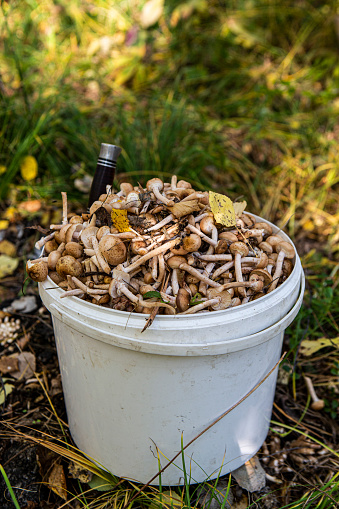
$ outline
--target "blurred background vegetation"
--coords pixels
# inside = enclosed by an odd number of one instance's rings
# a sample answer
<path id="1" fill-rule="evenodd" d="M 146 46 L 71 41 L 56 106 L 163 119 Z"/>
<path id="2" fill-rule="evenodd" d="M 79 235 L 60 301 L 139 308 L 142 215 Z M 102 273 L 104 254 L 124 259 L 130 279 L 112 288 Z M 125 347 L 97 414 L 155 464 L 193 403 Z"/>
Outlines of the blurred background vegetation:
<path id="1" fill-rule="evenodd" d="M 284 228 L 296 243 L 308 279 L 304 306 L 286 336 L 291 348 L 294 382 L 305 368 L 296 364 L 301 339 L 335 338 L 339 336 L 339 142 L 339 9 L 337 0 L 114 0 L 0 0 L 0 234 L 23 217 L 35 220 L 47 228 L 51 221 L 51 208 L 60 217 L 60 191 L 67 191 L 73 206 L 86 207 L 90 178 L 94 173 L 101 142 L 122 146 L 115 183 L 126 181 L 145 183 L 151 175 L 167 178 L 174 173 L 190 181 L 196 189 L 212 189 L 235 199 L 242 197 L 248 201 L 247 210 L 258 214 Z M 325 411 L 337 413 L 337 384 L 338 364 L 334 356 L 328 358 L 325 368 L 333 379 Z M 311 364 L 306 369 L 320 373 L 319 367 Z"/>
<path id="2" fill-rule="evenodd" d="M 280 224 L 285 224 L 289 235 L 307 237 L 312 248 L 312 241 L 320 242 L 326 254 L 338 252 L 339 106 L 339 11 L 337 0 L 192 0 L 186 1 L 140 0 L 25 0 L 8 2 L 2 0 L 0 14 L 0 143 L 1 199 L 14 202 L 34 197 L 41 199 L 59 198 L 62 189 L 85 204 L 88 197 L 73 184 L 94 172 L 101 142 L 120 144 L 124 150 L 119 160 L 117 178 L 143 182 L 150 176 L 177 174 L 190 180 L 197 187 L 214 189 L 236 198 L 243 194 L 249 203 L 248 209 Z M 26 179 L 21 167 L 27 155 L 34 157 L 38 164 L 37 176 Z"/>

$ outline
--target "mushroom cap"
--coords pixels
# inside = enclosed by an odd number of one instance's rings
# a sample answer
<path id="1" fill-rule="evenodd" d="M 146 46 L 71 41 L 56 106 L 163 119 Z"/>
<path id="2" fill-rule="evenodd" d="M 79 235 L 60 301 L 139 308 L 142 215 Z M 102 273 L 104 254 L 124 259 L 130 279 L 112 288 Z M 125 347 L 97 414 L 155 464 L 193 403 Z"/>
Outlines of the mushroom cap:
<path id="1" fill-rule="evenodd" d="M 56 265 L 56 271 L 61 277 L 65 278 L 69 275 L 77 277 L 81 276 L 82 272 L 83 272 L 81 263 L 76 259 L 73 256 L 67 255 L 61 257 L 58 261 Z"/>
<path id="2" fill-rule="evenodd" d="M 192 185 L 188 182 L 184 180 L 179 180 L 177 183 L 177 188 L 192 189 Z"/>
<path id="3" fill-rule="evenodd" d="M 163 183 L 161 179 L 157 178 L 152 178 L 154 179 L 149 180 L 146 185 L 146 189 L 149 191 L 151 191 L 155 188 L 162 190 L 163 188 Z"/>
<path id="4" fill-rule="evenodd" d="M 275 266 L 276 265 L 276 261 L 278 256 L 277 253 L 271 253 L 273 254 L 269 255 L 268 260 L 268 264 Z"/>
<path id="5" fill-rule="evenodd" d="M 219 239 L 223 239 L 228 241 L 232 243 L 238 241 L 238 237 L 233 233 L 231 232 L 227 232 L 227 231 L 219 234 Z"/>
<path id="6" fill-rule="evenodd" d="M 58 243 L 53 239 L 49 241 L 44 245 L 44 252 L 46 255 L 50 254 L 50 253 L 58 248 Z"/>
<path id="7" fill-rule="evenodd" d="M 191 298 L 189 293 L 186 289 L 182 288 L 180 288 L 177 294 L 176 299 L 176 305 L 179 311 L 179 312 L 183 312 L 187 310 L 189 307 L 190 302 Z"/>
<path id="8" fill-rule="evenodd" d="M 96 236 L 98 229 L 97 227 L 93 226 L 88 226 L 88 227 L 82 230 L 80 234 L 80 239 L 82 242 L 85 248 L 90 249 L 94 248 L 93 247 L 91 238 Z"/>
<path id="9" fill-rule="evenodd" d="M 183 248 L 188 252 L 193 252 L 198 251 L 201 246 L 201 238 L 199 235 L 192 233 L 184 238 L 183 241 Z"/>
<path id="10" fill-rule="evenodd" d="M 280 236 L 276 235 L 272 235 L 266 238 L 266 242 L 267 242 L 273 247 L 274 251 L 276 247 L 279 243 L 283 241 L 283 240 Z"/>
<path id="11" fill-rule="evenodd" d="M 146 248 L 146 242 L 142 240 L 136 240 L 135 242 L 131 242 L 131 245 L 130 245 L 132 253 L 136 255 L 139 254 L 143 254 L 138 251 Z M 144 254 L 146 254 L 145 252 Z"/>
<path id="12" fill-rule="evenodd" d="M 122 263 L 126 260 L 127 254 L 126 246 L 122 240 L 112 235 L 106 235 L 101 238 L 99 245 L 99 249 L 101 253 L 109 265 L 115 266 Z"/>
<path id="13" fill-rule="evenodd" d="M 220 239 L 218 242 L 217 246 L 215 248 L 215 254 L 225 254 L 228 249 L 229 242 L 225 239 Z"/>
<path id="14" fill-rule="evenodd" d="M 315 401 L 310 405 L 312 410 L 319 411 L 323 409 L 325 405 L 325 403 L 323 399 Z"/>
<path id="15" fill-rule="evenodd" d="M 53 251 L 48 255 L 48 259 L 47 264 L 49 270 L 54 271 L 55 271 L 57 262 L 61 257 L 62 256 L 61 252 L 57 251 Z"/>
<path id="16" fill-rule="evenodd" d="M 265 236 L 269 236 L 272 235 L 272 229 L 270 225 L 265 222 L 258 222 L 254 224 L 253 228 L 258 229 L 264 230 L 264 234 Z"/>
<path id="17" fill-rule="evenodd" d="M 284 275 L 289 276 L 291 273 L 293 269 L 293 264 L 290 259 L 284 259 L 283 267 L 283 271 Z"/>
<path id="18" fill-rule="evenodd" d="M 167 264 L 170 268 L 174 269 L 178 269 L 181 264 L 183 263 L 187 263 L 186 259 L 185 257 L 176 255 L 171 257 L 167 260 Z"/>
<path id="19" fill-rule="evenodd" d="M 174 254 L 175 255 L 184 256 L 189 253 L 188 252 L 182 245 L 178 244 L 178 245 L 170 249 L 170 252 Z"/>
<path id="20" fill-rule="evenodd" d="M 265 241 L 259 243 L 259 248 L 266 253 L 269 254 L 269 255 L 273 253 L 273 248 L 271 244 Z"/>
<path id="21" fill-rule="evenodd" d="M 83 219 L 82 217 L 78 215 L 75 215 L 71 217 L 69 221 L 70 224 L 81 224 L 83 223 Z"/>
<path id="22" fill-rule="evenodd" d="M 295 252 L 293 247 L 289 242 L 283 241 L 276 246 L 276 252 L 279 253 L 282 251 L 284 252 L 286 258 L 292 259 L 295 255 Z"/>
<path id="23" fill-rule="evenodd" d="M 83 254 L 83 247 L 80 243 L 72 241 L 70 242 L 68 242 L 65 246 L 65 254 L 68 255 L 72 256 L 75 258 L 80 258 Z"/>
<path id="24" fill-rule="evenodd" d="M 28 275 L 32 280 L 36 282 L 40 282 L 45 281 L 48 275 L 48 268 L 47 263 L 42 261 L 34 263 L 32 263 L 29 259 L 26 264 L 26 271 Z"/>
<path id="25" fill-rule="evenodd" d="M 235 255 L 237 253 L 238 253 L 242 256 L 247 256 L 249 251 L 249 250 L 246 244 L 242 242 L 238 241 L 232 243 L 229 248 L 230 252 Z"/>
<path id="26" fill-rule="evenodd" d="M 207 291 L 207 295 L 208 299 L 220 298 L 220 302 L 211 306 L 212 310 L 220 310 L 227 309 L 231 304 L 232 296 L 227 290 L 221 291 L 217 288 L 209 288 Z"/>
<path id="27" fill-rule="evenodd" d="M 268 257 L 266 253 L 262 251 L 260 253 L 260 257 L 258 262 L 257 263 L 256 268 L 261 269 L 266 267 L 268 263 Z"/>
<path id="28" fill-rule="evenodd" d="M 265 287 L 269 285 L 272 281 L 273 279 L 272 277 L 267 270 L 261 268 L 257 268 L 253 270 L 252 270 L 250 274 L 250 279 L 252 275 L 257 275 L 263 282 Z"/>
<path id="29" fill-rule="evenodd" d="M 105 226 L 100 227 L 96 234 L 96 237 L 99 242 L 103 236 L 107 234 L 111 233 L 110 227 L 107 225 L 103 225 Z"/>
<path id="30" fill-rule="evenodd" d="M 202 218 L 200 222 L 200 228 L 202 232 L 208 235 L 210 235 L 214 229 L 215 228 L 214 217 L 209 215 Z"/>
<path id="31" fill-rule="evenodd" d="M 89 210 L 90 216 L 100 208 L 102 207 L 104 208 L 110 213 L 112 209 L 112 206 L 108 203 L 100 201 L 94 201 Z"/>
<path id="32" fill-rule="evenodd" d="M 54 238 L 58 244 L 59 244 L 66 241 L 65 240 L 66 231 L 73 225 L 69 224 L 65 224 L 61 229 L 56 231 L 55 234 Z"/>
<path id="33" fill-rule="evenodd" d="M 128 183 L 121 183 L 120 185 L 120 189 L 124 194 L 126 196 L 131 192 L 135 191 L 134 190 L 134 188 L 132 184 Z"/>
<path id="34" fill-rule="evenodd" d="M 67 230 L 65 235 L 65 239 L 64 242 L 67 243 L 72 241 L 73 235 L 76 230 L 78 225 L 76 224 L 71 224 L 69 228 Z"/>
<path id="35" fill-rule="evenodd" d="M 63 280 L 62 276 L 61 276 L 55 271 L 50 271 L 48 275 L 50 278 L 55 284 L 59 284 Z"/>

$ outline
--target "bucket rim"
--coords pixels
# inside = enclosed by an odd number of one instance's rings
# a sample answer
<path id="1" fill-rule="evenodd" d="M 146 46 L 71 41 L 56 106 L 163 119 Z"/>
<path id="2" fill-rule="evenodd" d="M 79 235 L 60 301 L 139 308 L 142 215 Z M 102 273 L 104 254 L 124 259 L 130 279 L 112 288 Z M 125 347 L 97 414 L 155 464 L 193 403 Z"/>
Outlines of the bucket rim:
<path id="1" fill-rule="evenodd" d="M 274 234 L 281 233 L 285 240 L 288 240 L 293 246 L 295 250 L 294 264 L 293 269 L 288 278 L 271 293 L 266 294 L 260 298 L 261 305 L 265 305 L 272 297 L 272 294 L 277 295 L 277 292 L 283 292 L 287 285 L 296 277 L 298 272 L 303 273 L 302 265 L 295 246 L 294 244 L 288 235 L 275 225 L 269 221 L 261 217 L 251 213 L 247 213 L 249 216 L 267 223 L 271 226 Z M 200 315 L 192 314 L 160 315 L 156 315 L 156 320 L 160 323 L 166 321 L 170 318 L 173 320 L 181 320 L 185 319 L 191 321 L 195 321 Z M 98 311 L 98 305 L 87 301 L 84 301 L 75 296 L 71 296 L 64 298 L 70 301 L 93 310 L 94 314 Z M 45 290 L 57 290 L 60 296 L 65 292 L 47 276 L 46 280 L 38 284 Z M 100 306 L 101 309 L 114 314 L 115 316 L 123 319 L 129 316 L 130 312 L 118 310 Z M 230 308 L 232 307 L 223 310 L 211 311 L 205 311 L 210 316 L 219 316 L 237 309 L 237 307 Z M 138 320 L 141 322 L 140 326 L 143 326 L 145 319 L 145 314 L 132 311 L 133 319 Z M 244 311 L 249 310 L 258 304 L 258 302 L 253 300 L 241 305 L 241 307 Z M 47 283 L 52 287 L 46 288 Z"/>

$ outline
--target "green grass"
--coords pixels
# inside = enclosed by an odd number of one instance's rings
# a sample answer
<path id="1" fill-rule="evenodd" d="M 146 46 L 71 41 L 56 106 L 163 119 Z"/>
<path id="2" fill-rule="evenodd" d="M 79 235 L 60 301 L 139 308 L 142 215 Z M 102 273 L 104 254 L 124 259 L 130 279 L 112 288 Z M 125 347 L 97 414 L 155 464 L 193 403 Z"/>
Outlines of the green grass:
<path id="1" fill-rule="evenodd" d="M 263 216 L 284 228 L 302 251 L 302 260 L 307 279 L 304 306 L 287 333 L 294 391 L 304 373 L 315 373 L 319 367 L 309 359 L 300 361 L 299 346 L 302 339 L 339 336 L 338 234 L 339 134 L 337 1 L 333 0 L 233 0 L 228 2 L 199 0 L 166 2 L 152 25 L 144 16 L 145 1 L 125 0 L 109 3 L 103 0 L 17 1 L 0 3 L 0 210 L 30 198 L 39 198 L 47 204 L 60 199 L 60 191 L 67 191 L 70 199 L 85 206 L 88 197 L 73 186 L 75 179 L 94 172 L 101 141 L 119 144 L 124 150 L 119 158 L 115 184 L 125 180 L 144 183 L 152 175 L 167 178 L 174 173 L 190 181 L 198 189 L 212 189 L 235 198 L 242 196 L 248 201 L 248 210 Z M 331 498 L 338 497 L 337 477 L 320 484 L 300 486 L 301 498 L 284 507 L 331 507 Z M 39 167 L 38 177 L 28 183 L 20 174 L 20 163 L 26 155 L 35 156 Z M 337 376 L 337 364 L 329 348 L 320 359 L 329 376 Z M 337 413 L 335 390 L 327 392 L 325 412 L 333 418 Z M 115 506 L 121 508 L 133 495 L 134 487 L 116 493 Z M 104 507 L 107 493 L 90 506 Z M 189 506 L 187 489 L 183 496 L 183 505 Z M 146 507 L 151 500 L 140 499 Z"/>

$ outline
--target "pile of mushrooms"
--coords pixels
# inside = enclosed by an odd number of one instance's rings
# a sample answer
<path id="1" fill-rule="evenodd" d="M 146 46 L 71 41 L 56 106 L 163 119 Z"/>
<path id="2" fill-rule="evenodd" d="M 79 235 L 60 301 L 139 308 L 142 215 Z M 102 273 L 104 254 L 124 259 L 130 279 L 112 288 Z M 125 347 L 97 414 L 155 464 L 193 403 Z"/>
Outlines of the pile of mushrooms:
<path id="1" fill-rule="evenodd" d="M 121 183 L 119 192 L 115 193 L 110 188 L 93 203 L 88 212 L 81 215 L 67 215 L 67 194 L 62 192 L 63 204 L 62 224 L 50 225 L 50 233 L 35 244 L 38 249 L 44 248 L 42 257 L 27 262 L 26 269 L 29 277 L 38 282 L 46 280 L 47 276 L 64 290 L 62 298 L 74 296 L 109 308 L 148 314 L 156 307 L 159 314 L 186 314 L 222 310 L 247 303 L 271 292 L 289 276 L 293 268 L 294 247 L 277 234 L 273 234 L 270 225 L 265 222 L 257 222 L 247 213 L 242 213 L 233 227 L 226 227 L 216 222 L 210 206 L 208 192 L 195 191 L 189 182 L 178 180 L 174 174 L 170 183 L 164 183 L 158 178 L 149 179 L 145 188 L 135 187 L 128 183 Z"/>

